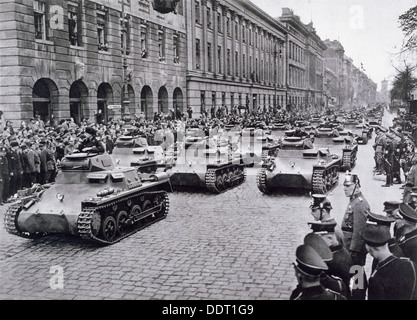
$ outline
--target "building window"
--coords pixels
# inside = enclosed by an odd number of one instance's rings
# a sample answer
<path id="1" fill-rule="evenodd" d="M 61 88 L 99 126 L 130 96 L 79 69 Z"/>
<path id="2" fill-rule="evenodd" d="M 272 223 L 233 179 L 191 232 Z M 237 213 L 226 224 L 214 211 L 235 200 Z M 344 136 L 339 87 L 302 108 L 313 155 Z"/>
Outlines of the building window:
<path id="1" fill-rule="evenodd" d="M 146 58 L 148 57 L 148 53 L 147 36 L 147 26 L 145 25 L 141 25 L 140 30 L 140 36 L 141 52 L 141 56 L 142 58 Z"/>
<path id="2" fill-rule="evenodd" d="M 201 52 L 200 43 L 200 39 L 196 39 L 195 55 L 196 57 L 196 70 L 200 70 L 201 62 Z"/>
<path id="3" fill-rule="evenodd" d="M 122 18 L 120 18 L 121 31 L 121 47 L 123 54 L 126 46 L 126 55 L 129 55 L 130 53 L 130 23 L 129 16 L 127 15 L 125 15 L 124 19 Z"/>
<path id="4" fill-rule="evenodd" d="M 231 37 L 229 36 L 231 36 L 231 32 L 230 23 L 231 22 L 229 17 L 227 17 L 226 26 L 226 28 L 227 36 Z"/>
<path id="5" fill-rule="evenodd" d="M 81 17 L 80 10 L 79 6 L 77 2 L 71 2 L 73 1 L 69 2 L 68 3 L 68 19 L 69 37 L 69 41 L 71 45 L 76 46 L 81 46 Z"/>
<path id="6" fill-rule="evenodd" d="M 208 71 L 211 72 L 212 72 L 212 56 L 211 49 L 212 51 L 211 44 L 212 43 L 207 43 L 207 50 L 208 66 Z"/>
<path id="7" fill-rule="evenodd" d="M 180 38 L 178 34 L 174 34 L 173 39 L 173 47 L 174 63 L 178 64 L 180 59 L 179 58 L 179 49 L 180 41 L 179 43 Z"/>
<path id="8" fill-rule="evenodd" d="M 242 39 L 243 43 L 246 43 L 246 29 L 244 25 L 242 25 Z"/>
<path id="9" fill-rule="evenodd" d="M 200 104 L 202 108 L 202 112 L 203 112 L 207 111 L 205 109 L 206 102 L 205 104 L 205 91 L 201 91 L 200 94 Z"/>
<path id="10" fill-rule="evenodd" d="M 180 0 L 177 6 L 176 10 L 177 14 L 183 16 L 184 14 L 184 7 L 183 0 Z"/>
<path id="11" fill-rule="evenodd" d="M 242 72 L 243 78 L 246 78 L 246 56 L 247 55 L 243 54 L 243 59 L 242 68 Z"/>
<path id="12" fill-rule="evenodd" d="M 99 50 L 107 51 L 108 49 L 107 36 L 107 11 L 99 10 L 97 10 L 97 28 L 98 46 Z"/>
<path id="13" fill-rule="evenodd" d="M 35 39 L 45 40 L 47 39 L 46 26 L 46 5 L 44 1 L 38 0 L 33 1 L 34 12 L 35 34 Z"/>
<path id="14" fill-rule="evenodd" d="M 218 32 L 222 33 L 223 32 L 222 25 L 222 15 L 219 11 L 217 14 L 217 26 Z"/>
<path id="15" fill-rule="evenodd" d="M 231 74 L 231 50 L 229 49 L 227 49 L 226 59 L 228 60 L 226 61 L 227 67 L 227 75 L 230 76 Z"/>
<path id="16" fill-rule="evenodd" d="M 221 60 L 222 54 L 222 47 L 220 46 L 218 46 L 217 53 L 218 69 L 218 73 L 221 74 L 222 72 L 222 58 Z"/>
<path id="17" fill-rule="evenodd" d="M 165 59 L 165 29 L 162 29 L 158 30 L 158 45 L 159 59 L 160 61 L 164 61 Z"/>
<path id="18" fill-rule="evenodd" d="M 211 8 L 207 7 L 207 26 L 210 30 L 212 26 L 212 21 Z"/>
<path id="19" fill-rule="evenodd" d="M 200 4 L 197 0 L 195 3 L 195 22 L 200 24 L 201 18 Z"/>
<path id="20" fill-rule="evenodd" d="M 239 53 L 237 50 L 235 53 L 235 76 L 238 77 L 239 75 Z"/>

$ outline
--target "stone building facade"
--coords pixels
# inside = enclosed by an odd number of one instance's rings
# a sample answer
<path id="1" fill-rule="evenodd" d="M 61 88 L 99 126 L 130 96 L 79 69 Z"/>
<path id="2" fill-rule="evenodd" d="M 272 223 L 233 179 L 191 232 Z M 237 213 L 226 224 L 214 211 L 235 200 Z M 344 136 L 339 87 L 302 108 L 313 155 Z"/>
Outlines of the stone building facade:
<path id="1" fill-rule="evenodd" d="M 324 42 L 327 48 L 324 52 L 324 57 L 326 73 L 325 83 L 327 86 L 327 91 L 331 93 L 330 100 L 333 106 L 349 109 L 357 107 L 365 107 L 369 104 L 376 102 L 377 84 L 370 79 L 365 73 L 362 65 L 358 68 L 353 64 L 353 60 L 349 57 L 345 55 L 345 51 L 343 46 L 339 41 L 326 39 Z"/>
<path id="2" fill-rule="evenodd" d="M 324 58 L 323 53 L 326 48 L 324 43 L 316 33 L 312 23 L 306 25 L 300 19 L 290 8 L 283 8 L 281 17 L 279 17 L 279 21 L 285 25 L 287 30 L 287 54 L 288 58 L 287 73 L 287 96 L 290 107 L 301 108 L 314 107 L 316 108 L 323 105 Z"/>
<path id="3" fill-rule="evenodd" d="M 188 58 L 187 69 L 187 103 L 193 110 L 195 115 L 217 113 L 219 109 L 223 112 L 230 112 L 233 107 L 247 112 L 272 109 L 275 105 L 286 106 L 286 74 L 285 70 L 286 60 L 285 52 L 286 48 L 286 33 L 282 24 L 268 15 L 249 1 L 245 0 L 189 0 L 187 4 L 187 54 Z"/>
<path id="4" fill-rule="evenodd" d="M 38 114 L 45 120 L 68 118 L 72 117 L 77 123 L 84 118 L 92 119 L 97 112 L 102 112 L 107 119 L 118 116 L 122 113 L 139 114 L 142 110 L 149 120 L 156 111 L 166 112 L 170 109 L 185 111 L 186 87 L 186 33 L 184 7 L 180 2 L 177 14 L 160 14 L 154 10 L 150 1 L 144 0 L 125 0 L 124 6 L 120 0 L 5 0 L 0 3 L 1 87 L 0 103 L 4 116 L 17 127 L 21 120 L 26 120 Z"/>
<path id="5" fill-rule="evenodd" d="M 278 107 L 290 107 L 305 108 L 332 105 L 364 104 L 376 95 L 376 85 L 344 55 L 343 46 L 337 41 L 322 41 L 316 33 L 312 23 L 306 25 L 288 8 L 284 8 L 281 17 L 275 19 L 248 0 L 172 0 L 178 5 L 175 13 L 161 14 L 152 6 L 157 1 L 146 0 L 1 0 L 0 5 L 0 110 L 5 118 L 12 121 L 15 128 L 23 121 L 38 115 L 45 120 L 71 118 L 78 122 L 85 118 L 92 120 L 100 111 L 107 120 L 128 113 L 135 116 L 142 112 L 151 120 L 155 112 L 185 112 L 191 109 L 194 117 L 223 114 L 237 108 L 240 112 L 265 111 Z"/>

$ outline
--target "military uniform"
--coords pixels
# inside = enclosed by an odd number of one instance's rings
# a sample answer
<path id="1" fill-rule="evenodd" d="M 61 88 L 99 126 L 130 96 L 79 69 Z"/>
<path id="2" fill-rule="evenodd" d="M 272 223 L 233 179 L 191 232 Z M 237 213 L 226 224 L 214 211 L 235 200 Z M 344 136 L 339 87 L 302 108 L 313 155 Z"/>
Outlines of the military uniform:
<path id="1" fill-rule="evenodd" d="M 304 286 L 302 282 L 299 285 L 291 294 L 291 300 L 347 300 L 344 296 L 336 292 L 326 288 L 321 283 L 321 274 L 327 271 L 328 267 L 319 254 L 310 245 L 300 245 L 296 251 L 296 262 L 294 265 L 296 272 L 300 274 L 302 279 L 304 274 L 306 277 L 314 279 L 311 286 Z"/>
<path id="2" fill-rule="evenodd" d="M 409 258 L 417 263 L 417 230 L 416 226 L 417 222 L 417 212 L 411 208 L 407 203 L 401 203 L 399 209 L 398 215 L 404 220 L 404 225 L 397 230 L 397 234 L 396 238 L 399 246 L 402 250 L 405 257 Z M 409 230 L 408 227 L 412 227 L 412 231 L 404 231 Z"/>
<path id="3" fill-rule="evenodd" d="M 8 196 L 7 197 L 8 192 L 9 178 L 9 164 L 4 150 L 3 152 L 2 150 L 2 154 L 0 154 L 0 203 L 2 203 L 7 200 Z"/>
<path id="4" fill-rule="evenodd" d="M 85 132 L 91 135 L 91 136 L 83 140 L 80 144 L 77 149 L 81 152 L 86 148 L 91 148 L 91 152 L 104 153 L 105 149 L 104 144 L 97 140 L 95 136 L 97 132 L 94 128 L 90 127 L 85 128 Z"/>
<path id="5" fill-rule="evenodd" d="M 407 258 L 398 258 L 393 255 L 379 263 L 369 279 L 368 296 L 368 300 L 417 300 L 416 273 L 416 264 Z"/>
<path id="6" fill-rule="evenodd" d="M 23 162 L 22 155 L 19 151 L 15 150 L 12 149 L 9 154 L 10 174 L 11 178 L 10 179 L 10 193 L 11 195 L 22 188 L 23 170 Z M 11 147 L 14 148 L 20 145 L 15 141 L 11 141 Z"/>
<path id="7" fill-rule="evenodd" d="M 350 201 L 344 216 L 341 226 L 344 236 L 345 246 L 351 253 L 354 264 L 357 264 L 363 266 L 365 265 L 366 257 L 366 249 L 363 240 L 360 235 L 360 231 L 366 223 L 367 216 L 370 211 L 370 207 L 368 202 L 363 196 L 361 192 L 350 197 Z"/>
<path id="8" fill-rule="evenodd" d="M 388 242 L 391 237 L 389 230 L 386 227 L 378 225 L 368 224 L 362 230 L 361 235 L 367 245 L 376 249 L 381 250 L 379 254 L 385 257 L 383 261 L 379 261 L 369 280 L 368 295 L 368 300 L 417 300 L 417 281 L 416 264 L 407 258 L 398 258 L 393 255 L 386 254 L 384 247 Z"/>

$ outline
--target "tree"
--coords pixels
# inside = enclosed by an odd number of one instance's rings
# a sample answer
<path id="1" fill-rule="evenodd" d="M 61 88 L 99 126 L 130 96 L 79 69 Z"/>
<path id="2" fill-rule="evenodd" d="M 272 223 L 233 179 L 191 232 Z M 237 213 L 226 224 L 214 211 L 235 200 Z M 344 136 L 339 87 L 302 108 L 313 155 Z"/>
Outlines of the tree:
<path id="1" fill-rule="evenodd" d="M 406 11 L 405 13 L 399 16 L 399 20 L 400 26 L 405 36 L 403 44 L 403 51 L 417 51 L 417 6 L 415 6 Z"/>
<path id="2" fill-rule="evenodd" d="M 417 88 L 417 78 L 413 77 L 413 73 L 416 69 L 416 67 L 412 67 L 406 64 L 405 63 L 405 68 L 402 70 L 397 69 L 397 74 L 392 84 L 392 89 L 390 90 L 391 100 L 397 99 L 402 101 L 406 103 L 410 100 L 410 92 Z"/>

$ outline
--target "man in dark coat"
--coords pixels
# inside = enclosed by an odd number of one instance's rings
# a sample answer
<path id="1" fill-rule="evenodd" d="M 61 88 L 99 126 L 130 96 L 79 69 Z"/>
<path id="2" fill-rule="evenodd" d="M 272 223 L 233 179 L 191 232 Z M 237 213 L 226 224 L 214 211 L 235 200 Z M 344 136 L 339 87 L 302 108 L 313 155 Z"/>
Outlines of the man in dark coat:
<path id="1" fill-rule="evenodd" d="M 22 154 L 19 148 L 19 143 L 16 141 L 10 141 L 11 150 L 9 154 L 10 174 L 10 194 L 12 195 L 22 188 L 23 170 L 23 165 Z"/>
<path id="2" fill-rule="evenodd" d="M 9 193 L 9 177 L 10 179 L 9 170 L 9 163 L 6 154 L 7 150 L 5 146 L 1 145 L 0 146 L 0 202 L 1 204 L 7 200 Z"/>
<path id="3" fill-rule="evenodd" d="M 298 295 L 292 294 L 290 299 L 297 300 L 346 300 L 346 298 L 338 293 L 326 288 L 321 284 L 320 280 L 322 272 L 326 272 L 329 268 L 320 256 L 311 246 L 303 244 L 296 249 L 296 262 L 294 263 L 294 267 L 297 280 L 301 289 Z"/>
<path id="4" fill-rule="evenodd" d="M 417 263 L 417 212 L 411 208 L 408 204 L 404 203 L 400 203 L 399 213 L 403 220 L 403 224 L 397 231 L 397 237 L 399 247 L 401 248 L 403 252 L 405 257 L 409 258 L 413 261 Z"/>
<path id="5" fill-rule="evenodd" d="M 389 231 L 386 227 L 382 227 L 377 225 L 368 224 L 361 230 L 361 235 L 366 245 L 368 251 L 378 262 L 375 270 L 369 279 L 368 294 L 368 300 L 417 300 L 417 284 L 416 263 L 407 258 L 397 258 L 391 253 L 388 246 L 388 242 L 391 238 Z"/>
<path id="6" fill-rule="evenodd" d="M 81 142 L 77 149 L 82 153 L 83 149 L 88 148 L 90 149 L 89 152 L 96 153 L 104 153 L 105 149 L 104 145 L 99 141 L 97 140 L 96 136 L 97 130 L 91 127 L 87 127 L 85 130 L 85 134 L 86 138 Z"/>

